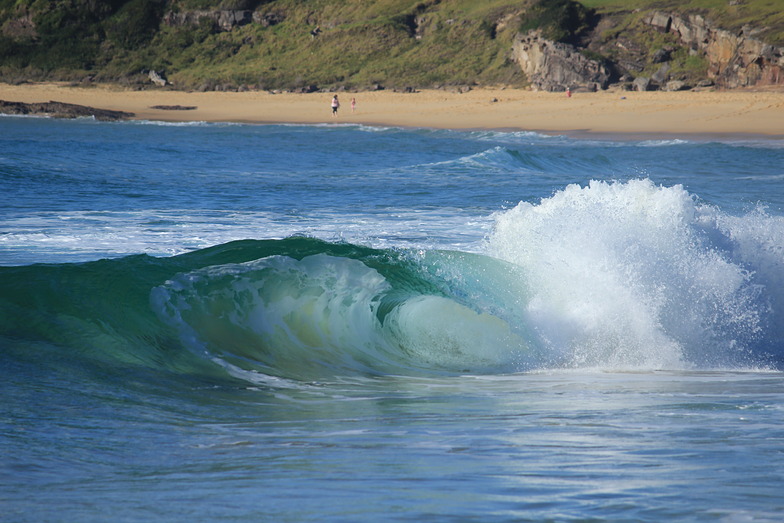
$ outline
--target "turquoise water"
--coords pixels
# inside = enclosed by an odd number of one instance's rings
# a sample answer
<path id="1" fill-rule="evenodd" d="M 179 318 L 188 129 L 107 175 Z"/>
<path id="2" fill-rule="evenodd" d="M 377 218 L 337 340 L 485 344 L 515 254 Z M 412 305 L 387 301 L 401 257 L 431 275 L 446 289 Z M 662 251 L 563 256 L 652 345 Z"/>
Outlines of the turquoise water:
<path id="1" fill-rule="evenodd" d="M 784 142 L 774 138 L 671 139 L 575 138 L 520 132 L 465 132 L 348 126 L 268 126 L 0 118 L 0 140 L 0 506 L 7 521 L 412 521 L 778 521 L 782 512 L 784 408 Z"/>

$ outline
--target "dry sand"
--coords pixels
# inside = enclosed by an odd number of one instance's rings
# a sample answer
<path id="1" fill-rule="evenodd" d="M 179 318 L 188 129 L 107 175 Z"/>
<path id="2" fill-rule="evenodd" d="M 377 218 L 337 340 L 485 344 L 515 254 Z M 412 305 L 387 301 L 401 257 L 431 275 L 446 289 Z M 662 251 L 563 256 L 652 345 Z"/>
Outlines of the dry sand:
<path id="1" fill-rule="evenodd" d="M 152 89 L 141 91 L 128 90 L 113 86 L 75 87 L 52 83 L 13 85 L 0 84 L 0 100 L 23 102 L 57 101 L 136 113 L 136 119 L 170 121 L 216 121 L 274 123 L 358 123 L 375 125 L 459 129 L 506 129 L 575 134 L 583 132 L 638 135 L 751 134 L 784 137 L 784 91 L 730 91 L 638 92 L 611 91 L 572 94 L 536 92 L 514 89 L 476 89 L 463 94 L 437 90 L 425 90 L 415 93 L 374 92 L 340 93 L 341 107 L 337 118 L 332 117 L 330 106 L 332 94 L 273 94 L 265 92 L 188 92 Z M 152 109 L 155 105 L 174 106 L 196 106 L 194 110 L 170 110 Z M 352 113 L 350 103 L 352 97 L 357 99 L 356 111 Z"/>

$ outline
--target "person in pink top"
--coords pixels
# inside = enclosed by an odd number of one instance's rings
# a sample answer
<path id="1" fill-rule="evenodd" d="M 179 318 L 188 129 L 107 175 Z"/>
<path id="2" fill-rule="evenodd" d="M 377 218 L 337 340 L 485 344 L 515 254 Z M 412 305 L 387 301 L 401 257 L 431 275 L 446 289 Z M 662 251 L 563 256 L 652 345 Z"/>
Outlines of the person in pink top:
<path id="1" fill-rule="evenodd" d="M 331 104 L 333 117 L 337 117 L 337 112 L 340 105 L 338 98 L 338 95 L 334 95 Z"/>

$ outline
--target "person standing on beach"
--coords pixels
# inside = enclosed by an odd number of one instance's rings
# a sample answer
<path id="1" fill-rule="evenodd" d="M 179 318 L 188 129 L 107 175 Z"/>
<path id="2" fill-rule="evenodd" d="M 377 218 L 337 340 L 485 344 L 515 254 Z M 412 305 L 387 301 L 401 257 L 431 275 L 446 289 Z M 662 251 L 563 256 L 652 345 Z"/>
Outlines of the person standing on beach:
<path id="1" fill-rule="evenodd" d="M 351 103 L 351 109 L 352 113 L 354 113 L 356 105 L 356 99 L 354 98 L 352 98 Z"/>
<path id="2" fill-rule="evenodd" d="M 334 95 L 331 104 L 333 117 L 337 117 L 337 112 L 340 105 L 338 98 L 338 95 Z"/>

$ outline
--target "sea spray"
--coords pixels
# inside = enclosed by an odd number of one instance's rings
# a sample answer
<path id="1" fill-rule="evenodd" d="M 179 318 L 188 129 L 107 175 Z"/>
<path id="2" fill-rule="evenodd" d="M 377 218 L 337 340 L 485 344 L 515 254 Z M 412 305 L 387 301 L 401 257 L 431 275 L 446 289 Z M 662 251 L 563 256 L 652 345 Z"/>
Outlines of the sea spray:
<path id="1" fill-rule="evenodd" d="M 741 217 L 724 214 L 714 208 L 712 212 L 705 212 L 701 220 L 705 223 L 705 229 L 713 232 L 714 237 L 718 238 L 717 243 L 724 245 L 723 250 L 732 262 L 746 268 L 765 301 L 761 301 L 760 306 L 768 305 L 762 332 L 755 338 L 763 343 L 754 348 L 758 351 L 770 350 L 784 352 L 781 342 L 784 338 L 784 217 L 769 215 L 761 206 Z M 772 346 L 765 347 L 765 342 L 775 342 Z"/>
<path id="2" fill-rule="evenodd" d="M 489 254 L 519 265 L 536 284 L 524 315 L 541 342 L 571 366 L 595 366 L 613 368 L 680 368 L 747 365 L 748 352 L 761 332 L 769 308 L 762 289 L 747 266 L 736 261 L 734 251 L 728 253 L 726 230 L 715 226 L 718 210 L 699 203 L 681 186 L 659 187 L 649 180 L 633 180 L 625 183 L 591 182 L 585 188 L 573 184 L 537 204 L 523 203 L 496 216 L 496 225 L 487 245 Z"/>

